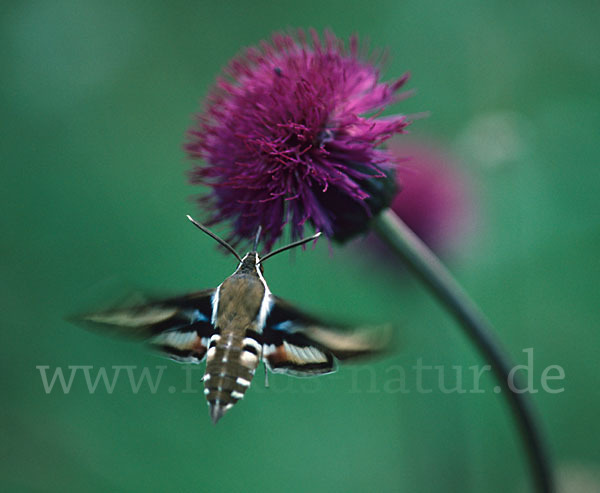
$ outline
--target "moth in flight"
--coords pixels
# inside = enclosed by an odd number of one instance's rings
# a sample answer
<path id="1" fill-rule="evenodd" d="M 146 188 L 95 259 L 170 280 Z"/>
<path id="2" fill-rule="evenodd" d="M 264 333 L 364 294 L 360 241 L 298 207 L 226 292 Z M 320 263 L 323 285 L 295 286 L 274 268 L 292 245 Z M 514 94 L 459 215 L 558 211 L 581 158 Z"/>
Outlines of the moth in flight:
<path id="1" fill-rule="evenodd" d="M 263 276 L 263 264 L 269 257 L 316 239 L 320 234 L 292 243 L 260 257 L 257 251 L 260 229 L 257 234 L 253 250 L 242 257 L 226 242 L 187 215 L 192 223 L 231 252 L 239 262 L 237 269 L 217 287 L 181 296 L 139 304 L 134 306 L 93 313 L 78 317 L 78 321 L 106 329 L 118 329 L 121 333 L 145 340 L 157 347 L 173 360 L 186 363 L 200 363 L 206 359 L 206 369 L 203 377 L 204 389 L 212 421 L 216 424 L 223 415 L 244 397 L 261 359 L 269 371 L 296 376 L 312 376 L 334 372 L 336 360 L 347 360 L 380 352 L 387 347 L 390 337 L 390 327 L 347 330 L 332 328 L 272 294 Z"/>

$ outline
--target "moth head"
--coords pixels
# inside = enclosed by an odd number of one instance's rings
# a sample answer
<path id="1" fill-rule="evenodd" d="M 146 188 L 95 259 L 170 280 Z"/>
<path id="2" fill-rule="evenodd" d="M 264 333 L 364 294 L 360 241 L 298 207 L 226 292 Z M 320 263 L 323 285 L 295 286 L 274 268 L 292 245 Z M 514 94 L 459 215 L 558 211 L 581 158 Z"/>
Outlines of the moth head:
<path id="1" fill-rule="evenodd" d="M 262 275 L 263 271 L 262 265 L 260 263 L 260 257 L 256 251 L 251 251 L 246 254 L 242 259 L 236 271 L 237 272 L 243 273 L 251 275 L 258 275 L 258 270 Z"/>

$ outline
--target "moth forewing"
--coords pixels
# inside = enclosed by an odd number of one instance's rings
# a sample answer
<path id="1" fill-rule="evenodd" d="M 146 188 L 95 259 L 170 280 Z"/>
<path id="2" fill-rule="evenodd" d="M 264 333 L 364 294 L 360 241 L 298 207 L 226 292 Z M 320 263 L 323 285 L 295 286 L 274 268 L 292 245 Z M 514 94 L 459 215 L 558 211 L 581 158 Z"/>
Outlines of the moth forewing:
<path id="1" fill-rule="evenodd" d="M 211 300 L 214 290 L 210 289 L 177 297 L 145 302 L 132 306 L 128 300 L 124 306 L 70 318 L 72 321 L 93 329 L 145 341 L 162 351 L 165 355 L 178 362 L 199 363 L 204 357 L 208 340 L 213 331 L 210 321 Z"/>
<path id="2" fill-rule="evenodd" d="M 324 327 L 315 325 L 311 325 L 305 329 L 304 333 L 309 338 L 329 349 L 337 359 L 343 360 L 373 355 L 388 350 L 392 337 L 393 330 L 391 325 L 386 325 L 353 329 L 345 331 L 338 329 Z"/>

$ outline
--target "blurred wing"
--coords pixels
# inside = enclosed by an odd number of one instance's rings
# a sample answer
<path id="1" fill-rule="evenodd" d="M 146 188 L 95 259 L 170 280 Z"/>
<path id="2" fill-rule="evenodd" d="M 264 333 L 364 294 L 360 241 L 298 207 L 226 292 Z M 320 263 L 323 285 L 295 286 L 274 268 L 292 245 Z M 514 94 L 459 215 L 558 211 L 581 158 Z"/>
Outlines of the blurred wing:
<path id="1" fill-rule="evenodd" d="M 290 304 L 273 296 L 274 303 L 263 332 L 264 353 L 263 358 L 271 371 L 285 373 L 297 376 L 306 376 L 324 374 L 335 371 L 335 359 L 348 360 L 376 354 L 385 350 L 389 345 L 391 337 L 391 327 L 387 326 L 345 330 L 341 328 L 330 328 L 312 316 L 303 313 Z"/>
<path id="2" fill-rule="evenodd" d="M 172 359 L 181 362 L 199 363 L 205 358 L 210 337 L 215 332 L 211 322 L 212 312 L 212 296 L 216 290 L 210 289 L 168 299 L 132 304 L 109 310 L 87 314 L 74 318 L 75 322 L 121 335 L 145 340 L 157 347 Z"/>

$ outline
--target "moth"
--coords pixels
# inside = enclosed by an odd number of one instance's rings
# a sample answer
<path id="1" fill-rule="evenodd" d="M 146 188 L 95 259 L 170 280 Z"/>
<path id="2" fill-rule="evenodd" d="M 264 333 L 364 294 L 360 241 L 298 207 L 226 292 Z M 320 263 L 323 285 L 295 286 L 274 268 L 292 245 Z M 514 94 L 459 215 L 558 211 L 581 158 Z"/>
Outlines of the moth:
<path id="1" fill-rule="evenodd" d="M 117 331 L 149 342 L 175 361 L 186 363 L 200 363 L 207 360 L 203 378 L 204 390 L 212 422 L 216 424 L 228 410 L 243 398 L 251 383 L 260 362 L 264 362 L 266 375 L 267 371 L 301 377 L 327 374 L 336 370 L 336 360 L 348 360 L 380 352 L 386 348 L 390 337 L 390 327 L 347 330 L 333 328 L 272 294 L 264 277 L 263 263 L 276 254 L 317 239 L 320 233 L 275 250 L 261 257 L 257 252 L 261 229 L 257 233 L 253 249 L 242 258 L 232 246 L 192 218 L 187 216 L 194 225 L 214 239 L 233 254 L 239 262 L 236 270 L 217 287 L 180 296 L 83 315 L 78 321 Z"/>

